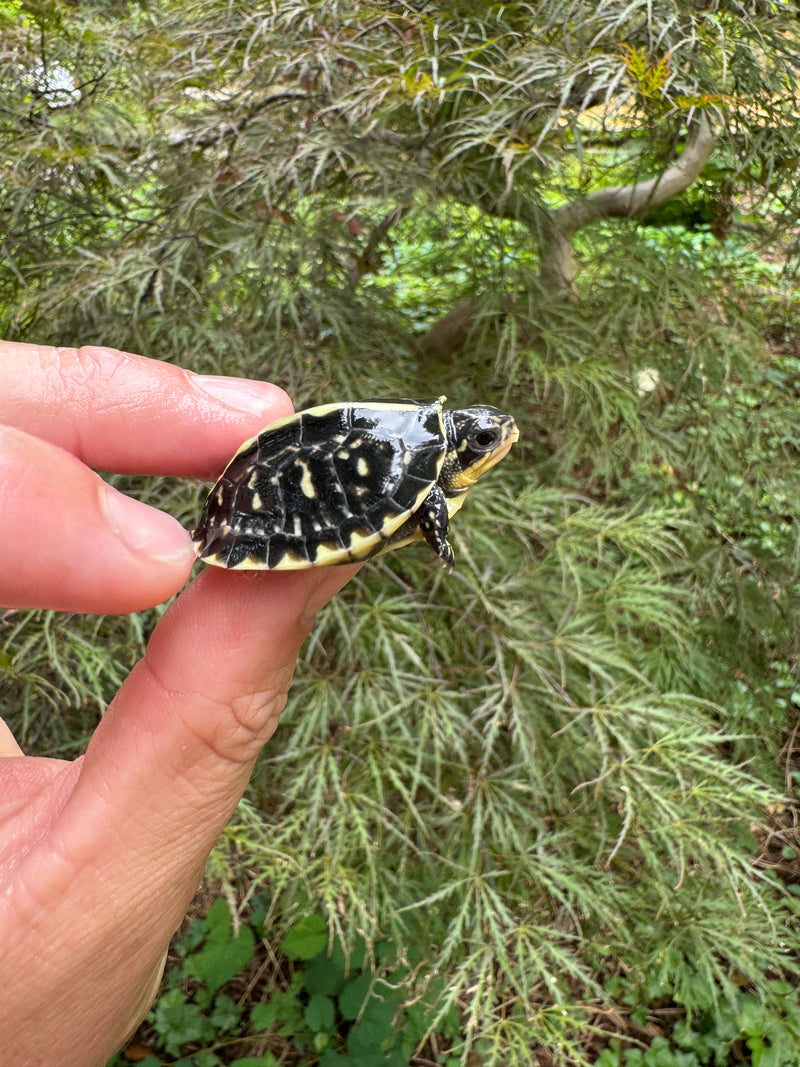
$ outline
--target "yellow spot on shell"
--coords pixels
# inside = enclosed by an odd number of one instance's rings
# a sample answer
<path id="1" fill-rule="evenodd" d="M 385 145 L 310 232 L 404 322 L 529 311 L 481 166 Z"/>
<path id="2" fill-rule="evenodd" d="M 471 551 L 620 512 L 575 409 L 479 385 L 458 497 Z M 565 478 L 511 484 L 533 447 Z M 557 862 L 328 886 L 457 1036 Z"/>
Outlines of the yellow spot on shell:
<path id="1" fill-rule="evenodd" d="M 361 534 L 354 532 L 351 536 L 348 548 L 353 558 L 363 558 L 369 549 L 378 544 L 382 538 L 380 532 L 374 532 L 367 534 Z"/>
<path id="2" fill-rule="evenodd" d="M 300 483 L 300 489 L 305 496 L 310 499 L 314 499 L 317 495 L 309 466 L 303 460 L 299 459 L 296 462 L 298 466 L 302 468 L 303 472 Z"/>

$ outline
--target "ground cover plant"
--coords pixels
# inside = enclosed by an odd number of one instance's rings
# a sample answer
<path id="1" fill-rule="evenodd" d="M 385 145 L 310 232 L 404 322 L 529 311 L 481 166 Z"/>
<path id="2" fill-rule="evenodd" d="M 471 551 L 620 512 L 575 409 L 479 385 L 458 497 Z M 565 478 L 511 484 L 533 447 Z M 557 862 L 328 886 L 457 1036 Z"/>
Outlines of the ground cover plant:
<path id="1" fill-rule="evenodd" d="M 2 3 L 1 332 L 10 339 L 113 345 L 208 372 L 267 377 L 288 389 L 298 405 L 346 396 L 435 395 L 508 407 L 522 430 L 515 453 L 473 491 L 454 531 L 458 568 L 450 578 L 419 547 L 371 564 L 326 611 L 305 647 L 284 720 L 208 867 L 208 887 L 174 945 L 161 999 L 118 1063 L 414 1065 L 792 1066 L 799 1042 L 796 819 L 798 647 L 800 311 L 794 289 L 797 19 L 790 5 L 658 4 L 285 3 L 274 6 L 160 2 L 145 4 Z M 67 757 L 80 752 L 111 694 L 141 652 L 159 609 L 138 616 L 96 619 L 32 612 L 4 618 L 0 668 L 7 718 L 27 750 Z M 205 486 L 120 477 L 115 484 L 193 524 Z"/>

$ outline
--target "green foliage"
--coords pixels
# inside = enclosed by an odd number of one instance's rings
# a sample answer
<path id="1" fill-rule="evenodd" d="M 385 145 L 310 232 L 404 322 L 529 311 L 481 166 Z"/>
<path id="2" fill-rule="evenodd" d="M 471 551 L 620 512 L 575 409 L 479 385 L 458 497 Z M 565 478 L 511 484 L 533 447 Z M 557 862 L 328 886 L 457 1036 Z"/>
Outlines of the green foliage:
<path id="1" fill-rule="evenodd" d="M 596 1067 L 701 1067 L 701 1062 L 693 1053 L 674 1050 L 663 1037 L 656 1037 L 648 1049 L 628 1048 L 622 1053 L 613 1047 L 603 1052 L 596 1062 Z"/>
<path id="2" fill-rule="evenodd" d="M 395 968 L 378 980 L 369 970 L 360 969 L 368 962 L 365 957 L 359 965 L 351 959 L 349 969 L 340 942 L 335 941 L 331 955 L 325 949 L 310 959 L 307 966 L 297 968 L 288 989 L 253 1009 L 252 1021 L 256 1031 L 279 1024 L 279 1033 L 290 1037 L 295 1048 L 301 1051 L 309 1050 L 318 1055 L 320 1067 L 368 1067 L 384 1063 L 389 1067 L 404 1067 L 425 1033 L 425 1005 L 419 1005 L 414 1013 L 403 1010 L 402 984 L 408 973 L 407 967 Z M 290 943 L 295 929 L 293 925 L 284 941 L 284 948 Z M 458 1020 L 449 1019 L 451 1033 L 457 1033 Z"/>
<path id="3" fill-rule="evenodd" d="M 403 989 L 410 965 L 391 962 L 395 951 L 388 943 L 376 946 L 379 960 L 371 959 L 364 943 L 347 953 L 337 938 L 328 948 L 327 923 L 314 913 L 296 919 L 286 933 L 280 949 L 288 970 L 287 979 L 278 978 L 278 987 L 264 988 L 248 1012 L 221 988 L 242 969 L 265 971 L 255 937 L 263 934 L 263 911 L 254 913 L 249 924 L 239 924 L 235 935 L 231 928 L 231 914 L 225 901 L 219 898 L 203 918 L 194 918 L 174 948 L 182 962 L 169 973 L 169 987 L 148 1017 L 157 1050 L 171 1057 L 180 1057 L 181 1064 L 212 1067 L 228 1061 L 235 1067 L 273 1067 L 279 1062 L 265 1044 L 281 1039 L 320 1067 L 405 1067 L 426 1032 L 443 984 L 436 980 L 429 995 L 409 1006 L 404 1003 Z M 452 1010 L 437 1024 L 441 1037 L 454 1038 L 459 1032 L 459 1014 Z M 259 1054 L 222 1058 L 228 1049 L 258 1050 Z M 123 1061 L 118 1056 L 108 1067 L 118 1067 Z M 322 934 L 324 947 L 312 945 Z M 440 1060 L 445 1067 L 456 1061 Z"/>
<path id="4" fill-rule="evenodd" d="M 322 952 L 328 941 L 328 925 L 319 915 L 310 915 L 294 922 L 283 941 L 283 950 L 290 959 L 299 960 L 310 960 Z"/>
<path id="5" fill-rule="evenodd" d="M 24 340 L 113 344 L 210 372 L 268 377 L 289 388 L 298 404 L 342 395 L 430 395 L 503 403 L 519 418 L 521 446 L 473 493 L 454 527 L 457 573 L 445 577 L 418 547 L 371 565 L 322 616 L 304 651 L 285 718 L 212 862 L 228 893 L 263 893 L 264 916 L 232 923 L 222 902 L 188 928 L 146 1034 L 162 1053 L 202 1066 L 225 1062 L 407 1063 L 414 1049 L 435 1036 L 443 1064 L 528 1065 L 537 1052 L 561 1064 L 784 1065 L 797 1038 L 798 902 L 772 871 L 759 843 L 793 814 L 795 756 L 782 750 L 796 723 L 800 645 L 800 503 L 797 444 L 800 312 L 791 272 L 797 228 L 797 20 L 789 5 L 688 4 L 670 0 L 420 5 L 293 0 L 271 6 L 161 0 L 146 4 L 0 4 L 3 35 L 0 320 L 5 335 Z M 65 756 L 81 750 L 101 710 L 141 651 L 156 616 L 94 620 L 24 612 L 5 620 L 0 667 L 9 718 L 23 745 Z M 589 191 L 659 174 L 680 148 L 686 115 L 702 108 L 719 135 L 713 163 L 680 202 L 641 220 L 587 226 L 576 238 L 579 302 L 544 295 L 539 276 L 542 212 Z M 139 477 L 114 483 L 192 524 L 203 488 Z M 426 347 L 435 320 L 481 297 L 463 346 Z M 250 987 L 261 935 L 282 948 L 280 971 Z M 646 1046 L 638 1029 L 663 1010 L 663 1033 Z"/>
<path id="6" fill-rule="evenodd" d="M 662 1036 L 654 1038 L 649 1048 L 628 1047 L 623 1050 L 615 1039 L 596 1061 L 596 1067 L 734 1067 L 736 1063 L 747 1062 L 756 1067 L 795 1067 L 800 1040 L 800 1010 L 792 986 L 787 982 L 772 980 L 764 986 L 765 997 L 741 990 L 715 1014 L 702 1013 L 690 1023 L 686 1022 L 676 1027 L 672 1043 Z"/>
<path id="7" fill-rule="evenodd" d="M 660 99 L 666 96 L 666 92 L 671 73 L 670 68 L 670 53 L 663 54 L 657 59 L 652 59 L 644 49 L 625 43 L 621 47 L 628 76 L 639 94 L 648 99 L 656 98 Z"/>
<path id="8" fill-rule="evenodd" d="M 235 936 L 231 936 L 229 911 L 226 902 L 220 898 L 209 910 L 206 918 L 207 930 L 203 946 L 184 960 L 184 971 L 203 984 L 207 992 L 200 1002 L 203 1007 L 202 1000 L 211 999 L 220 987 L 248 964 L 253 954 L 254 944 L 253 934 L 248 926 L 241 926 Z"/>
<path id="9" fill-rule="evenodd" d="M 207 1044 L 204 1056 L 194 1057 L 197 1067 L 213 1067 L 222 1062 L 213 1049 L 231 1035 L 239 1032 L 244 1012 L 231 996 L 218 992 L 222 986 L 249 964 L 254 954 L 255 938 L 251 928 L 244 924 L 234 933 L 231 928 L 231 916 L 226 902 L 220 899 L 213 904 L 205 918 L 193 920 L 184 936 L 176 945 L 177 954 L 183 960 L 179 969 L 171 970 L 169 978 L 170 988 L 164 993 L 149 1016 L 149 1020 L 158 1038 L 158 1047 L 171 1056 L 179 1056 L 186 1045 Z M 190 996 L 187 992 L 187 982 L 193 979 L 194 991 Z"/>
<path id="10" fill-rule="evenodd" d="M 793 159 L 799 118 L 787 85 L 796 69 L 792 15 L 781 6 L 768 15 L 736 14 L 674 2 L 566 3 L 407 6 L 368 2 L 287 3 L 261 10 L 209 0 L 158 3 L 6 5 L 8 61 L 0 73 L 5 108 L 0 127 L 4 171 L 0 207 L 9 222 L 2 247 L 8 268 L 0 280 L 3 333 L 15 336 L 33 330 L 58 342 L 73 335 L 161 353 L 210 369 L 248 357 L 304 397 L 341 373 L 326 341 L 400 358 L 407 324 L 382 302 L 370 306 L 368 280 L 385 272 L 398 222 L 419 226 L 437 205 L 466 204 L 484 217 L 512 219 L 531 252 L 542 224 L 537 208 L 545 199 L 573 196 L 593 183 L 627 180 L 661 166 L 692 99 L 714 113 L 730 161 L 725 172 L 762 195 Z M 464 232 L 445 226 L 439 241 L 443 264 L 457 256 Z M 791 215 L 795 202 L 791 183 L 770 206 Z M 597 127 L 607 121 L 614 162 L 597 167 L 610 153 Z M 486 274 L 474 273 L 476 287 L 488 291 Z"/>

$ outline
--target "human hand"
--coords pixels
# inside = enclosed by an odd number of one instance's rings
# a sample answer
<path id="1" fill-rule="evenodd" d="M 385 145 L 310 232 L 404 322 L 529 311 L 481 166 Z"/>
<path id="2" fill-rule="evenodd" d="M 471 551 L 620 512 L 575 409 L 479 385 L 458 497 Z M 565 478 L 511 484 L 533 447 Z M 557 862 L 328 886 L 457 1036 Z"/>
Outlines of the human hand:
<path id="1" fill-rule="evenodd" d="M 74 761 L 25 757 L 0 719 L 0 1060 L 5 1067 L 89 1067 L 103 1064 L 143 1018 L 157 989 L 166 950 L 201 877 L 206 858 L 244 791 L 257 755 L 277 725 L 300 648 L 316 612 L 359 569 L 355 566 L 292 572 L 230 572 L 208 567 L 178 598 L 160 620 L 145 651 L 101 721 L 84 756 Z M 56 349 L 0 343 L 0 481 L 5 493 L 0 519 L 0 602 L 6 607 L 42 607 L 98 613 L 128 612 L 159 603 L 183 587 L 194 559 L 189 536 L 173 518 L 113 491 L 90 469 L 213 478 L 243 439 L 292 409 L 285 393 L 263 383 L 198 376 L 173 366 L 100 348 Z"/>

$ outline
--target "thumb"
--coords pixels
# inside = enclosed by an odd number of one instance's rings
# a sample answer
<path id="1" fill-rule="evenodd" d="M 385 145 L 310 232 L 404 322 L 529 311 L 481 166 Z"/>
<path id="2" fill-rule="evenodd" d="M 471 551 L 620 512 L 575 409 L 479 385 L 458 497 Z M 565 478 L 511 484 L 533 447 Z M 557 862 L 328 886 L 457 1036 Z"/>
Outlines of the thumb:
<path id="1" fill-rule="evenodd" d="M 210 567 L 179 597 L 156 627 L 144 657 L 135 667 L 95 733 L 86 754 L 81 776 L 62 818 L 69 821 L 72 808 L 76 816 L 75 833 L 92 826 L 92 850 L 109 834 L 102 847 L 113 851 L 113 839 L 119 834 L 119 812 L 128 812 L 132 824 L 125 829 L 125 853 L 140 850 L 153 863 L 171 865 L 172 848 L 186 857 L 187 834 L 196 836 L 199 863 L 211 847 L 241 797 L 259 751 L 275 730 L 287 694 L 299 649 L 310 629 L 317 609 L 340 589 L 358 568 L 336 567 L 294 572 L 230 572 Z"/>

